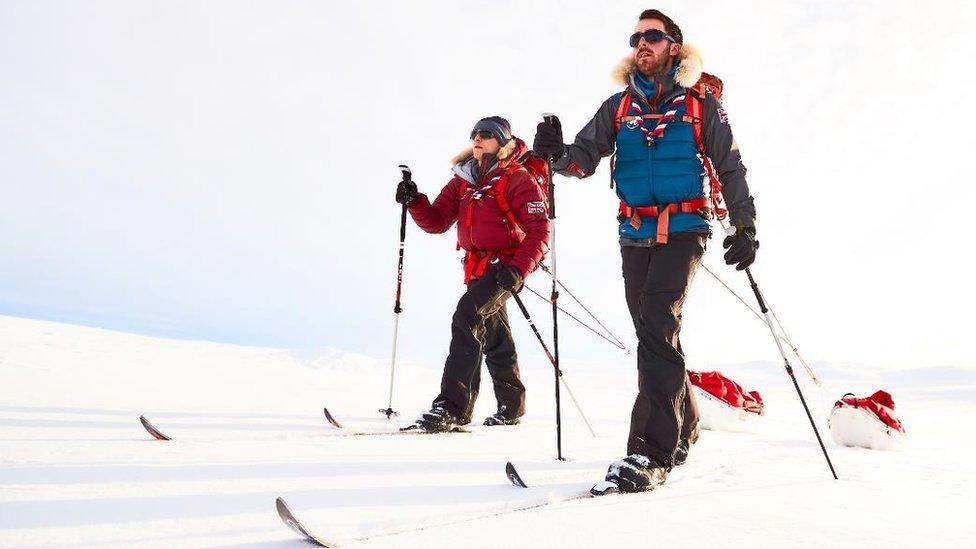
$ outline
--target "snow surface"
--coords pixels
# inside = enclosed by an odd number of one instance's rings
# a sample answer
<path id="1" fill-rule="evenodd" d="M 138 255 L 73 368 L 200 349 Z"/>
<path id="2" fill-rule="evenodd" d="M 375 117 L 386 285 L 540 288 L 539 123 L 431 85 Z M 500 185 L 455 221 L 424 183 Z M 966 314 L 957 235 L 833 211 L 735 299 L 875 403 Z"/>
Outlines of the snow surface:
<path id="1" fill-rule="evenodd" d="M 839 365 L 813 364 L 828 390 L 820 391 L 805 379 L 800 380 L 841 479 L 832 480 L 787 376 L 777 363 L 710 365 L 763 394 L 767 414 L 755 435 L 705 431 L 686 464 L 674 471 L 664 486 L 652 493 L 555 503 L 516 513 L 503 512 L 583 490 L 601 479 L 607 465 L 622 455 L 635 383 L 633 368 L 568 362 L 566 375 L 600 436 L 592 439 L 568 402 L 564 402 L 564 451 L 570 461 L 555 462 L 551 368 L 541 362 L 523 363 L 530 410 L 523 425 L 455 435 L 343 436 L 323 420 L 323 405 L 352 428 L 379 429 L 389 426 L 375 411 L 386 405 L 388 362 L 335 349 L 297 354 L 286 350 L 162 339 L 33 320 L 0 317 L 0 546 L 301 547 L 303 542 L 275 516 L 274 498 L 282 495 L 308 527 L 323 537 L 339 540 L 378 535 L 356 547 L 600 547 L 669 546 L 970 546 L 976 533 L 967 502 L 974 489 L 974 432 L 971 419 L 976 411 L 976 372 L 954 367 L 879 372 Z M 832 400 L 847 391 L 866 393 L 881 387 L 891 391 L 908 433 L 902 452 L 882 452 L 833 446 L 824 420 Z M 438 385 L 440 364 L 400 363 L 394 406 L 406 422 L 425 407 Z M 528 482 L 543 485 L 525 490 L 511 486 L 503 474 L 506 460 L 514 461 Z M 137 422 L 142 413 L 174 441 L 154 441 Z M 491 387 L 484 387 L 476 418 L 492 412 Z M 379 534 L 427 527 L 398 535 Z"/>

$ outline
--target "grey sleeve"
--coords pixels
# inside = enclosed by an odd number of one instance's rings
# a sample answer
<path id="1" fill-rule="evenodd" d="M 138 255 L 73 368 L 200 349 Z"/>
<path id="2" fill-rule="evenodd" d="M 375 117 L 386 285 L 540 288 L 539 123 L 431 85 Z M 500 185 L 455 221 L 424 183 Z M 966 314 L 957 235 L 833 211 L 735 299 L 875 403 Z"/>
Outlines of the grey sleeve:
<path id="1" fill-rule="evenodd" d="M 718 100 L 712 94 L 707 94 L 703 106 L 703 139 L 706 152 L 712 162 L 721 183 L 726 206 L 729 212 L 730 222 L 734 225 L 755 227 L 756 212 L 746 179 L 746 170 L 729 124 L 727 115 Z"/>
<path id="2" fill-rule="evenodd" d="M 620 93 L 607 99 L 600 107 L 593 117 L 576 136 L 574 143 L 567 146 L 567 152 L 558 161 L 553 164 L 553 169 L 562 175 L 583 178 L 590 176 L 595 172 L 602 158 L 610 155 L 614 152 L 616 138 L 614 130 L 614 119 L 616 108 L 616 99 Z"/>

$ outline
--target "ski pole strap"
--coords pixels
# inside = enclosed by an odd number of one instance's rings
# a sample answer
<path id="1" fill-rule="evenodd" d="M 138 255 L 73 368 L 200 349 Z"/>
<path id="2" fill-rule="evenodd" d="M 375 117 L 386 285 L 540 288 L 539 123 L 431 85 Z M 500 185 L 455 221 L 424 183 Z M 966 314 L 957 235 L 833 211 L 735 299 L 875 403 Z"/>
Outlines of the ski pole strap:
<path id="1" fill-rule="evenodd" d="M 658 206 L 630 206 L 621 201 L 618 210 L 618 220 L 622 221 L 629 219 L 630 225 L 635 229 L 639 229 L 643 222 L 641 217 L 658 217 L 656 241 L 661 244 L 666 244 L 668 240 L 669 217 L 671 213 L 694 213 L 710 217 L 710 205 L 708 197 L 700 197 L 687 201 Z"/>

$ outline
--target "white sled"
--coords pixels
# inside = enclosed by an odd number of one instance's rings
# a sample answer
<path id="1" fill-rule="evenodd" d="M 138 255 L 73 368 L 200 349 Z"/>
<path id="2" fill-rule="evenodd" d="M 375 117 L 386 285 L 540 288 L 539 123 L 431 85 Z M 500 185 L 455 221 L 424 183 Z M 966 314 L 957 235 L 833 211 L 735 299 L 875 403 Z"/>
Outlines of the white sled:
<path id="1" fill-rule="evenodd" d="M 864 408 L 847 405 L 834 407 L 828 421 L 832 437 L 835 443 L 842 446 L 867 448 L 877 450 L 897 450 L 903 445 L 904 433 L 887 425 L 872 412 Z"/>
<path id="2" fill-rule="evenodd" d="M 761 416 L 753 412 L 749 412 L 744 409 L 735 407 L 718 398 L 697 386 L 693 386 L 697 399 L 700 414 L 699 425 L 701 429 L 716 431 L 752 433 L 756 432 L 757 427 L 761 420 Z"/>

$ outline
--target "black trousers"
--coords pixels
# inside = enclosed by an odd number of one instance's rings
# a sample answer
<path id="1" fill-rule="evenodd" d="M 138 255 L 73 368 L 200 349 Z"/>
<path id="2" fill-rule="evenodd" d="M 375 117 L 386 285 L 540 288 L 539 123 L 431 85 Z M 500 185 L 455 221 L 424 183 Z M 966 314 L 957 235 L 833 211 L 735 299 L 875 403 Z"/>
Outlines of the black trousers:
<path id="1" fill-rule="evenodd" d="M 473 407 L 479 393 L 482 361 L 483 355 L 491 377 L 498 406 L 506 405 L 508 418 L 513 419 L 522 416 L 525 410 L 525 388 L 520 380 L 517 355 L 508 319 L 505 302 L 512 294 L 496 286 L 495 269 L 491 268 L 481 278 L 471 281 L 465 293 L 461 296 L 452 320 L 452 338 L 442 377 L 440 393 L 433 402 L 433 406 L 443 406 L 463 421 L 470 421 Z"/>
<path id="2" fill-rule="evenodd" d="M 638 336 L 638 394 L 633 407 L 627 451 L 648 456 L 662 466 L 672 467 L 675 450 L 681 437 L 694 442 L 698 435 L 698 409 L 687 373 L 680 343 L 681 311 L 687 292 L 705 249 L 706 235 L 697 233 L 677 233 L 670 236 L 667 244 L 647 247 L 621 246 L 622 266 L 627 304 Z"/>

